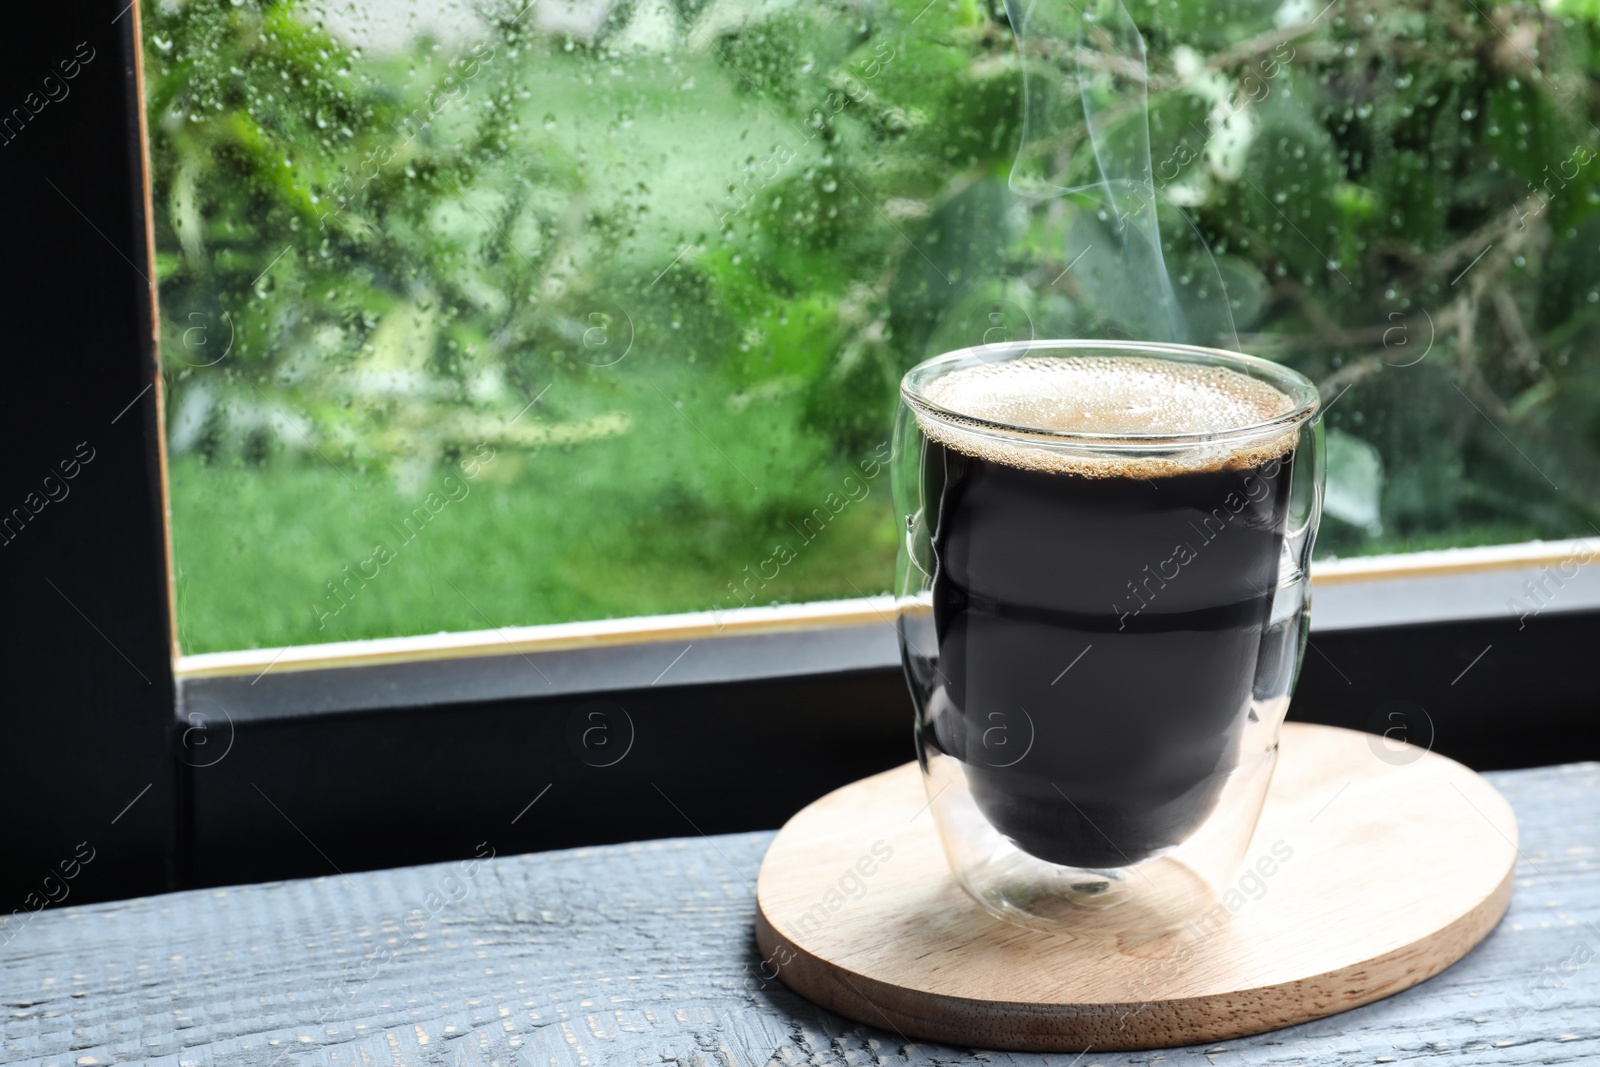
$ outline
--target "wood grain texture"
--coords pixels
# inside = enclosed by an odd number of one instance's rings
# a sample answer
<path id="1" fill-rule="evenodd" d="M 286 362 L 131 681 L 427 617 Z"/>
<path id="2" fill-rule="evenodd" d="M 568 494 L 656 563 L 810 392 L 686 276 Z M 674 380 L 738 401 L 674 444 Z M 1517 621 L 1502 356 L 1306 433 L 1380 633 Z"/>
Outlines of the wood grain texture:
<path id="1" fill-rule="evenodd" d="M 964 894 L 948 871 L 916 763 L 838 789 L 792 818 L 770 848 L 759 877 L 757 939 L 770 970 L 801 994 L 854 1019 L 885 1024 L 914 1037 L 993 1048 L 1045 1051 L 1158 1048 L 1230 1039 L 1316 1019 L 1391 995 L 1439 973 L 1475 946 L 1501 918 L 1512 895 L 1517 829 L 1510 806 L 1484 779 L 1459 764 L 1418 748 L 1391 749 L 1369 734 L 1293 722 L 1282 730 L 1280 760 L 1263 817 L 1242 870 L 1215 909 L 1167 937 L 1094 940 L 1027 931 L 994 918 Z"/>
<path id="2" fill-rule="evenodd" d="M 130 1062 L 257 1067 L 381 1064 L 739 1067 L 810 1064 L 864 1067 L 971 1064 L 1076 1067 L 1416 1063 L 1486 1067 L 1594 1063 L 1600 1054 L 1600 764 L 1490 774 L 1518 813 L 1522 834 L 1515 897 L 1505 922 L 1458 964 L 1427 983 L 1362 1008 L 1267 1035 L 1181 1051 L 1074 1055 L 983 1053 L 906 1040 L 892 1031 L 846 1021 L 761 978 L 754 938 L 754 882 L 770 833 L 687 839 L 492 859 L 466 875 L 457 863 L 186 893 L 42 912 L 0 948 L 0 1062 L 65 1066 Z M 562 817 L 559 786 L 523 819 Z"/>

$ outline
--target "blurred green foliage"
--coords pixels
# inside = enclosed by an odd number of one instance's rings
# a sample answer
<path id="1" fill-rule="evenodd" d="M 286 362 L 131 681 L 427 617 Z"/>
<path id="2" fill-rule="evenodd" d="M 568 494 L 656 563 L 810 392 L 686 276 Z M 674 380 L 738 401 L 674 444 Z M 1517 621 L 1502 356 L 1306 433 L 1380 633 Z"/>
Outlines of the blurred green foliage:
<path id="1" fill-rule="evenodd" d="M 145 51 L 181 635 L 188 652 L 869 594 L 888 588 L 895 546 L 885 474 L 866 480 L 861 466 L 887 438 L 900 373 L 937 351 L 1005 339 L 1124 332 L 1144 294 L 1075 259 L 1109 224 L 1092 197 L 1018 195 L 1009 182 L 1030 105 L 1041 167 L 1085 183 L 1099 173 L 1080 113 L 1036 135 L 1047 101 L 1048 40 L 1023 59 L 1003 7 L 966 1 L 622 3 L 432 11 L 424 29 L 351 24 L 309 4 L 172 0 L 146 10 Z M 1600 9 L 1591 4 L 1337 1 L 1333 4 L 1127 0 L 1148 51 L 1149 152 L 1168 260 L 1198 332 L 1232 341 L 1217 279 L 1240 347 L 1291 364 L 1323 384 L 1332 434 L 1322 555 L 1586 534 L 1600 518 L 1600 196 L 1596 183 Z M 1101 152 L 1118 169 L 1145 113 L 1111 96 Z M 408 540 L 404 519 L 448 478 L 464 489 Z M 781 541 L 797 556 L 773 578 L 748 579 Z M 465 482 L 462 465 L 487 448 L 496 457 Z M 800 526 L 821 507 L 829 523 L 819 535 Z M 363 569 L 380 543 L 394 560 Z"/>

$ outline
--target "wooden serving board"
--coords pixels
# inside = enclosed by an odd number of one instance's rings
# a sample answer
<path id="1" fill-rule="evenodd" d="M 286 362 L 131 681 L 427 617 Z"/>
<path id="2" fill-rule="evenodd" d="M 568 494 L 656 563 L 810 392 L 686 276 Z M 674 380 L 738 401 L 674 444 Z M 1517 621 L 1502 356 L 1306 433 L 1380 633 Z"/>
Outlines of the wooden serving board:
<path id="1" fill-rule="evenodd" d="M 808 999 L 845 1016 L 913 1038 L 973 1047 L 1036 1051 L 1129 1050 L 1214 1042 L 1297 1024 L 1359 1006 L 1420 983 L 1460 959 L 1492 930 L 1510 904 L 1518 830 L 1510 805 L 1479 775 L 1447 758 L 1354 731 L 1289 722 L 1281 730 L 1279 766 L 1241 875 L 1205 921 L 1155 940 L 1091 941 L 1029 930 L 991 917 L 957 886 L 941 850 L 917 766 L 911 763 L 834 791 L 796 814 L 772 841 L 759 874 L 757 936 L 765 970 Z"/>

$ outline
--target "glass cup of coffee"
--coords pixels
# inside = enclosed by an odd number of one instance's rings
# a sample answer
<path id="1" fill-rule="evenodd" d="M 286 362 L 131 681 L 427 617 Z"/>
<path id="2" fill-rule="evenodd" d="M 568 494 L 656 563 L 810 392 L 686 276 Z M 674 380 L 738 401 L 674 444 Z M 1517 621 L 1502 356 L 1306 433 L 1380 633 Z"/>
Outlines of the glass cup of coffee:
<path id="1" fill-rule="evenodd" d="M 1161 936 L 1210 909 L 1239 871 L 1264 802 L 1308 627 L 1309 565 L 1322 495 L 1322 440 L 1317 389 L 1300 374 L 1261 358 L 1176 344 L 1074 340 L 987 345 L 942 355 L 912 368 L 903 378 L 892 471 L 900 537 L 897 621 L 929 806 L 951 868 L 965 889 L 991 913 L 1024 926 L 1091 937 Z"/>

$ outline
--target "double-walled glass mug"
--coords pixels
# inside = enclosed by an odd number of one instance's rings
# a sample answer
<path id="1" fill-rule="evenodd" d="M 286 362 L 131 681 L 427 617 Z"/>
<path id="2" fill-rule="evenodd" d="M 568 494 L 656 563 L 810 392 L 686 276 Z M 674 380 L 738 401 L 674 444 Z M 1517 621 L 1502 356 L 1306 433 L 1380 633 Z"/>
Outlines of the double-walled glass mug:
<path id="1" fill-rule="evenodd" d="M 950 866 L 963 887 L 992 913 L 1026 926 L 1090 937 L 1159 936 L 1207 911 L 1237 875 L 1264 803 L 1308 625 L 1310 559 L 1323 489 L 1318 391 L 1304 376 L 1260 358 L 1184 345 L 1111 341 L 1035 341 L 964 349 L 922 363 L 904 376 L 892 471 L 901 538 L 896 592 L 903 663 L 916 709 L 916 737 L 929 803 Z"/>

